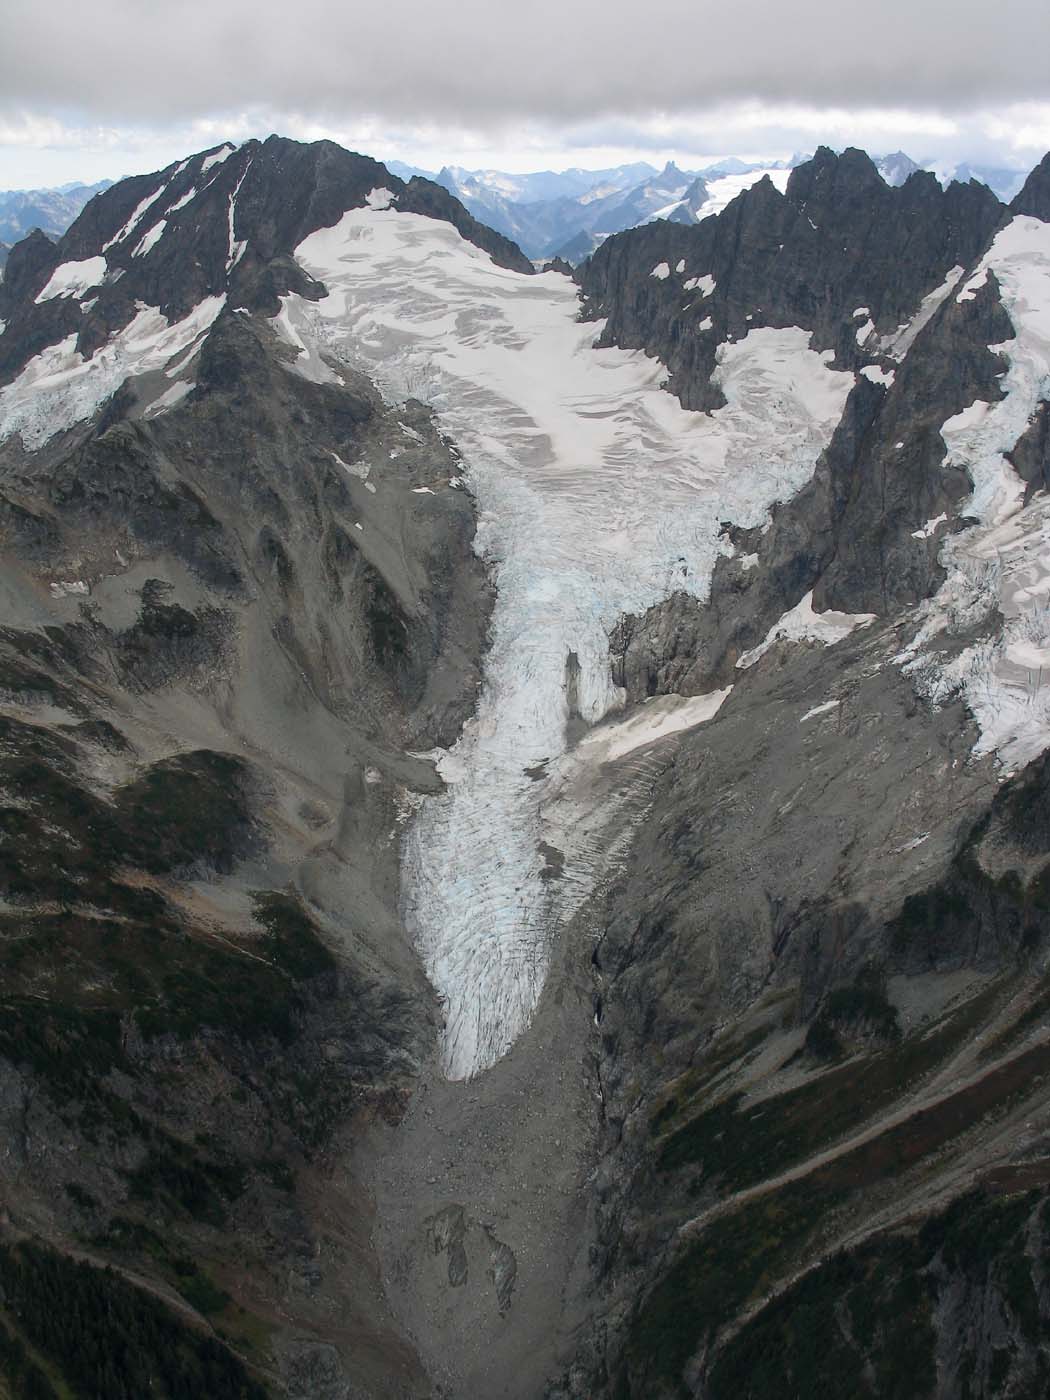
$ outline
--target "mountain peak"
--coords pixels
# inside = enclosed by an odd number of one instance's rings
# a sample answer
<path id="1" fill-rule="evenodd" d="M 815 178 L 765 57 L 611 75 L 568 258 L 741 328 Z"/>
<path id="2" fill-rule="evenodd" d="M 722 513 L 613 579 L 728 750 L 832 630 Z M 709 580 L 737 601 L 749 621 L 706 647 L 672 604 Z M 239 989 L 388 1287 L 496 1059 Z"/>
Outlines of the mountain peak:
<path id="1" fill-rule="evenodd" d="M 1010 205 L 1011 212 L 1016 215 L 1027 215 L 1050 223 L 1050 152 L 1048 152 L 1028 176 L 1022 188 Z"/>

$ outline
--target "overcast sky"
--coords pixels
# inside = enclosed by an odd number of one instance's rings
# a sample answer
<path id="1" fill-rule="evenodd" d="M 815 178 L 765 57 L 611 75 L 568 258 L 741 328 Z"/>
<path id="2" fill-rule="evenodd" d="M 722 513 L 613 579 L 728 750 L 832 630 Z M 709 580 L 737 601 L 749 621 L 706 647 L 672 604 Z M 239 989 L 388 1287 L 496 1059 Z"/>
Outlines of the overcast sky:
<path id="1" fill-rule="evenodd" d="M 684 165 L 727 154 L 778 156 L 826 145 L 861 144 L 876 154 L 901 147 L 917 158 L 967 159 L 1028 166 L 1050 148 L 1050 0 L 640 0 L 381 0 L 365 5 L 348 0 L 76 0 L 0 0 L 0 188 L 40 185 L 150 170 L 217 141 L 279 132 L 305 139 L 327 135 L 382 159 L 399 158 L 433 169 L 445 162 L 520 170 L 675 157 Z"/>

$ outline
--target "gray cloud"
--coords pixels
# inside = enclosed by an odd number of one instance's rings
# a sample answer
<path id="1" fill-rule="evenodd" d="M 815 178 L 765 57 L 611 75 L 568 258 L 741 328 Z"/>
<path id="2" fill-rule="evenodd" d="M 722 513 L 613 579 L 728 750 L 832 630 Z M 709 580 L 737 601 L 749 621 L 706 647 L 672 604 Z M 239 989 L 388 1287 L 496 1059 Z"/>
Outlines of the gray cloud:
<path id="1" fill-rule="evenodd" d="M 8 6 L 0 54 L 0 104 L 8 113 L 63 110 L 84 120 L 157 123 L 252 109 L 285 111 L 328 120 L 359 115 L 477 127 L 517 120 L 568 123 L 614 114 L 626 119 L 654 112 L 687 113 L 748 100 L 815 107 L 936 109 L 949 112 L 1050 98 L 1046 59 L 1050 46 L 1050 7 L 1045 0 L 790 0 L 604 0 L 429 3 L 425 0 L 394 0 L 338 5 L 328 0 L 92 0 L 51 0 L 51 4 Z"/>

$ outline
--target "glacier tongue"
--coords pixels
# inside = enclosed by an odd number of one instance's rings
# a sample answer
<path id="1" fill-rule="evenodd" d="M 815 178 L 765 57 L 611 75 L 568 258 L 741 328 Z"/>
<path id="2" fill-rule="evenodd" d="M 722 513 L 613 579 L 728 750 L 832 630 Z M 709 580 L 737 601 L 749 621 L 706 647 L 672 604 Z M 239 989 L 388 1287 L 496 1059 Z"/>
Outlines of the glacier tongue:
<path id="1" fill-rule="evenodd" d="M 565 753 L 571 698 L 579 718 L 592 724 L 623 703 L 609 673 L 608 635 L 622 613 L 643 611 L 678 588 L 705 599 L 715 559 L 729 547 L 719 535 L 721 521 L 760 526 L 772 502 L 792 496 L 808 479 L 842 412 L 854 376 L 831 370 L 802 329 L 759 329 L 720 351 L 718 376 L 728 405 L 712 414 L 687 412 L 659 386 L 666 370 L 640 352 L 591 348 L 600 326 L 578 322 L 575 287 L 556 272 L 531 277 L 501 269 L 444 223 L 379 207 L 378 200 L 305 239 L 295 254 L 307 271 L 324 282 L 329 294 L 317 304 L 290 296 L 274 324 L 313 363 L 319 348 L 365 371 L 394 399 L 415 396 L 428 400 L 461 451 L 479 510 L 477 547 L 494 565 L 498 590 L 485 683 L 476 714 L 440 765 L 448 789 L 424 802 L 405 840 L 403 897 L 406 921 L 445 1007 L 444 1068 L 451 1078 L 469 1078 L 498 1059 L 527 1025 L 543 988 L 553 928 L 587 895 L 588 881 L 547 879 L 541 843 L 547 766 Z"/>

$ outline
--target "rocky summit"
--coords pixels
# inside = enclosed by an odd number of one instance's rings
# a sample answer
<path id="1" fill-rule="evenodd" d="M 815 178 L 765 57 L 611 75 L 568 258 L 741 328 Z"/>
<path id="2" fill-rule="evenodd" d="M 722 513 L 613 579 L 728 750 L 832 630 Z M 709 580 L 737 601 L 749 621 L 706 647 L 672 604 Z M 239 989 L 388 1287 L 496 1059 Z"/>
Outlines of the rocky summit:
<path id="1" fill-rule="evenodd" d="M 1007 206 L 990 189 L 823 148 L 776 183 L 763 177 L 705 218 L 703 182 L 670 166 L 646 195 L 652 221 L 609 235 L 576 270 L 560 260 L 543 272 L 442 186 L 336 147 L 274 138 L 218 147 L 99 191 L 57 240 L 35 230 L 9 250 L 0 304 L 0 1397 L 517 1400 L 1034 1397 L 1050 1391 L 1050 155 Z"/>

